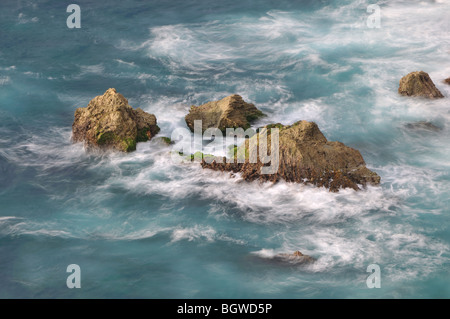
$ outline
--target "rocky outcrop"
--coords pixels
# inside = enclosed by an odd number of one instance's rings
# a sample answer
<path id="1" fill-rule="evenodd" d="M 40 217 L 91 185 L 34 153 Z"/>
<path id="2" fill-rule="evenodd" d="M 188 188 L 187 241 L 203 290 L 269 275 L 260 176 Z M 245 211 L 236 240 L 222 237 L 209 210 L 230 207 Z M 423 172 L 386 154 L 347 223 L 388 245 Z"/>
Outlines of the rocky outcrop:
<path id="1" fill-rule="evenodd" d="M 198 106 L 191 106 L 189 114 L 185 116 L 185 120 L 192 133 L 194 130 L 194 120 L 202 120 L 202 133 L 209 128 L 217 128 L 224 132 L 225 132 L 226 128 L 243 128 L 244 130 L 250 127 L 250 123 L 260 117 L 265 115 L 253 105 L 244 101 L 241 96 L 235 94 L 227 97 L 219 101 L 214 101 Z"/>
<path id="2" fill-rule="evenodd" d="M 402 95 L 409 96 L 419 96 L 429 98 L 441 98 L 445 97 L 442 94 L 435 86 L 429 75 L 425 72 L 421 71 L 415 71 L 417 72 L 412 72 L 405 76 L 400 80 L 398 92 Z"/>
<path id="3" fill-rule="evenodd" d="M 298 264 L 311 263 L 315 261 L 316 260 L 312 257 L 307 255 L 302 254 L 300 251 L 296 251 L 292 254 L 288 253 L 281 253 L 274 256 L 274 260 L 282 262 L 287 262 L 293 264 Z"/>
<path id="4" fill-rule="evenodd" d="M 445 83 L 450 85 L 450 78 L 448 78 L 444 80 L 444 84 Z"/>
<path id="5" fill-rule="evenodd" d="M 136 150 L 136 143 L 149 140 L 159 132 L 156 117 L 152 114 L 146 113 L 141 108 L 134 109 L 129 105 L 127 99 L 113 88 L 109 88 L 102 96 L 98 96 L 91 100 L 86 108 L 78 108 L 75 112 L 75 118 L 72 128 L 72 138 L 73 142 L 84 142 L 88 148 L 111 149 L 127 152 Z"/>
<path id="6" fill-rule="evenodd" d="M 264 165 L 257 155 L 257 162 L 249 161 L 257 150 L 257 146 L 263 131 L 261 130 L 237 149 L 231 163 L 226 163 L 225 158 L 217 158 L 212 161 L 203 159 L 201 164 L 203 168 L 238 173 L 246 180 L 251 181 L 255 180 L 276 182 L 280 180 L 314 185 L 327 188 L 331 191 L 337 191 L 341 188 L 351 188 L 358 190 L 360 185 L 366 186 L 368 184 L 376 185 L 380 183 L 380 177 L 366 167 L 364 160 L 359 151 L 338 142 L 329 142 L 321 132 L 315 122 L 300 121 L 288 126 L 278 124 L 265 126 L 264 130 L 270 135 L 270 128 L 279 128 L 279 165 L 275 174 L 261 174 L 261 169 Z M 268 149 L 271 149 L 271 139 L 268 134 Z M 245 156 L 240 163 L 239 156 Z"/>

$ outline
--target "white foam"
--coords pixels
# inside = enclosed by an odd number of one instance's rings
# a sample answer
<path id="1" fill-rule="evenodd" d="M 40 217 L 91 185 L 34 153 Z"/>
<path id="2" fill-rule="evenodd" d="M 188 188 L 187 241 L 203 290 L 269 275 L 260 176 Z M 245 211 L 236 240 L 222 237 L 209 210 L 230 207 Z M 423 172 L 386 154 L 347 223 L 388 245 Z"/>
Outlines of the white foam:
<path id="1" fill-rule="evenodd" d="M 7 217 L 6 219 L 0 220 L 0 236 L 20 236 L 24 235 L 39 236 L 53 237 L 68 238 L 73 237 L 69 231 L 61 229 L 60 225 L 56 223 L 38 222 L 23 218 Z"/>
<path id="2" fill-rule="evenodd" d="M 37 17 L 28 18 L 24 13 L 19 13 L 18 18 L 18 23 L 20 24 L 35 23 L 39 22 L 39 18 Z"/>
<path id="3" fill-rule="evenodd" d="M 206 240 L 207 242 L 211 242 L 215 240 L 217 233 L 212 227 L 208 226 L 195 225 L 194 227 L 184 228 L 181 227 L 174 230 L 172 234 L 172 242 L 180 241 L 181 240 L 185 240 L 192 241 L 202 239 Z"/>
<path id="4" fill-rule="evenodd" d="M 136 64 L 133 62 L 127 62 L 120 59 L 115 59 L 115 61 L 119 63 L 120 64 L 121 64 L 131 67 L 136 67 Z"/>
<path id="5" fill-rule="evenodd" d="M 1 76 L 0 79 L 0 85 L 3 85 L 1 86 L 8 84 L 12 83 L 11 82 L 11 78 L 8 76 Z"/>

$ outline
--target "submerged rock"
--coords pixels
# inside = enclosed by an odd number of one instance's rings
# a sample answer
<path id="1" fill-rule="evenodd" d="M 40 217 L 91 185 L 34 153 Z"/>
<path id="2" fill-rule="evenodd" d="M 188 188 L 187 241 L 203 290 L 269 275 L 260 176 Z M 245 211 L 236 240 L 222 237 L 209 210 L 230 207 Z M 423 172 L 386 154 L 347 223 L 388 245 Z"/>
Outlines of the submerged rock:
<path id="1" fill-rule="evenodd" d="M 433 82 L 427 73 L 422 71 L 415 71 L 417 72 L 412 72 L 405 76 L 400 80 L 398 92 L 402 95 L 409 96 L 418 96 L 430 98 L 442 98 L 444 97 L 440 91 L 436 88 Z"/>
<path id="2" fill-rule="evenodd" d="M 252 163 L 249 159 L 256 154 L 262 130 L 256 134 L 239 147 L 231 161 L 227 164 L 225 158 L 217 158 L 212 161 L 207 161 L 203 159 L 201 164 L 203 168 L 240 173 L 243 179 L 250 181 L 256 180 L 276 182 L 280 180 L 314 185 L 327 188 L 331 191 L 337 191 L 341 188 L 351 188 L 358 190 L 360 185 L 366 186 L 368 184 L 376 185 L 380 183 L 380 177 L 366 167 L 365 162 L 360 152 L 339 142 L 329 142 L 319 129 L 315 122 L 300 121 L 288 126 L 278 124 L 265 126 L 263 130 L 267 130 L 268 150 L 271 148 L 270 128 L 275 127 L 279 128 L 279 149 L 278 168 L 274 174 L 261 174 L 261 169 L 264 165 L 258 156 L 257 161 Z"/>
<path id="3" fill-rule="evenodd" d="M 160 131 L 156 118 L 153 114 L 146 113 L 140 108 L 134 109 L 129 105 L 127 99 L 113 88 L 109 88 L 102 96 L 98 96 L 91 100 L 86 108 L 78 108 L 75 112 L 75 119 L 72 128 L 72 139 L 75 143 L 84 141 L 86 146 L 90 148 L 111 149 L 127 152 L 135 151 L 137 142 L 143 142 L 149 140 Z"/>
<path id="4" fill-rule="evenodd" d="M 224 132 L 225 132 L 226 128 L 243 128 L 244 130 L 250 127 L 250 123 L 260 117 L 265 115 L 252 104 L 244 101 L 241 96 L 236 94 L 227 97 L 219 101 L 214 101 L 198 106 L 191 106 L 189 114 L 185 116 L 185 120 L 192 133 L 194 130 L 194 120 L 202 120 L 202 133 L 209 128 L 217 128 Z"/>
<path id="5" fill-rule="evenodd" d="M 287 262 L 293 264 L 298 264 L 311 263 L 315 261 L 316 260 L 312 257 L 307 255 L 302 254 L 300 251 L 295 251 L 295 252 L 291 254 L 287 253 L 281 253 L 274 256 L 275 261 Z"/>
<path id="6" fill-rule="evenodd" d="M 419 121 L 417 122 L 404 124 L 407 129 L 416 130 L 423 130 L 437 132 L 442 130 L 442 128 L 430 122 L 426 121 Z"/>

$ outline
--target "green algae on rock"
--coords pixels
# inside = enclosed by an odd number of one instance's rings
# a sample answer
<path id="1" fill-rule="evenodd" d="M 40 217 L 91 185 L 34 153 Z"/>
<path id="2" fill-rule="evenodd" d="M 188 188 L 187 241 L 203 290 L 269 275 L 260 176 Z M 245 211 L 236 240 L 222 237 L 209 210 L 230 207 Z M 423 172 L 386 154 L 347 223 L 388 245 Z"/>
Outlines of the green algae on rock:
<path id="1" fill-rule="evenodd" d="M 75 118 L 72 128 L 72 138 L 73 142 L 84 142 L 87 148 L 110 149 L 126 152 L 135 151 L 137 142 L 144 142 L 149 140 L 159 132 L 156 117 L 152 114 L 146 113 L 141 108 L 134 109 L 129 105 L 127 99 L 113 88 L 109 88 L 103 95 L 96 97 L 90 101 L 87 107 L 79 108 L 75 111 Z"/>
<path id="2" fill-rule="evenodd" d="M 189 113 L 185 117 L 185 121 L 192 132 L 194 132 L 194 120 L 202 120 L 202 133 L 209 128 L 217 128 L 224 132 L 226 131 L 226 128 L 242 128 L 245 130 L 250 127 L 251 122 L 265 115 L 252 104 L 244 101 L 241 96 L 236 94 L 223 98 L 222 100 L 209 102 L 199 106 L 191 106 Z"/>
<path id="3" fill-rule="evenodd" d="M 279 141 L 278 170 L 273 174 L 261 174 L 261 169 L 264 165 L 257 155 L 257 162 L 250 162 L 250 154 L 258 153 L 260 139 L 270 134 L 262 134 L 262 130 L 232 152 L 237 155 L 231 160 L 223 158 L 211 162 L 203 160 L 201 164 L 203 168 L 207 168 L 222 171 L 227 171 L 240 174 L 244 180 L 251 181 L 255 180 L 276 182 L 280 180 L 313 185 L 327 188 L 331 191 L 337 191 L 341 188 L 351 188 L 356 190 L 360 189 L 359 185 L 365 186 L 369 184 L 376 185 L 380 184 L 380 176 L 368 169 L 360 152 L 339 142 L 329 142 L 319 129 L 315 122 L 300 121 L 288 126 L 278 124 L 265 126 L 270 128 L 275 127 L 279 129 Z M 268 138 L 267 149 L 271 149 L 271 138 Z M 245 156 L 243 160 L 239 156 Z"/>
<path id="4" fill-rule="evenodd" d="M 164 144 L 167 145 L 171 145 L 175 144 L 171 139 L 171 138 L 164 136 L 160 137 L 158 137 L 157 141 L 159 141 Z"/>
<path id="5" fill-rule="evenodd" d="M 429 75 L 425 72 L 421 71 L 415 71 L 417 72 L 412 72 L 402 78 L 399 83 L 398 93 L 402 95 L 409 96 L 419 96 L 433 99 L 436 98 L 441 98 L 445 97 L 442 94 L 435 86 Z"/>

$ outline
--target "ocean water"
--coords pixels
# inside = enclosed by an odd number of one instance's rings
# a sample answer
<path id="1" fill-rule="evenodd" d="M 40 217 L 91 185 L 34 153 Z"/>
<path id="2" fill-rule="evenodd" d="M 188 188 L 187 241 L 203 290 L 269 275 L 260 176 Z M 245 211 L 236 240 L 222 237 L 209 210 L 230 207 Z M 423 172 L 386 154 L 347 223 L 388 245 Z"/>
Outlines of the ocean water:
<path id="1" fill-rule="evenodd" d="M 197 1 L 112 1 L 76 0 L 81 9 L 81 29 L 67 29 L 66 1 L 0 1 L 0 298 L 450 298 L 450 87 L 441 81 L 450 76 L 450 1 L 283 0 Z M 381 185 L 356 192 L 348 189 L 333 194 L 324 189 L 288 183 L 270 184 L 248 183 L 223 173 L 201 169 L 197 163 L 177 164 L 167 159 L 170 148 L 153 141 L 138 144 L 137 151 L 130 154 L 92 154 L 70 141 L 74 110 L 112 87 L 129 99 L 129 104 L 156 115 L 162 136 L 170 136 L 174 129 L 186 127 L 184 117 L 192 104 L 197 105 L 237 93 L 269 115 L 254 126 L 275 122 L 290 124 L 299 120 L 316 121 L 326 137 L 360 150 L 368 167 L 381 175 Z M 397 92 L 400 77 L 416 70 L 425 70 L 447 99 L 431 100 L 400 97 Z M 283 265 L 272 261 L 274 254 L 299 250 L 318 260 L 307 266 Z M 67 289 L 67 265 L 78 264 L 81 269 L 81 289 Z M 381 288 L 368 289 L 366 282 L 368 265 L 379 264 L 381 271 Z M 381 9 L 381 28 L 367 27 L 367 5 L 377 3 Z M 425 120 L 442 127 L 442 131 L 408 130 L 404 124 Z"/>

